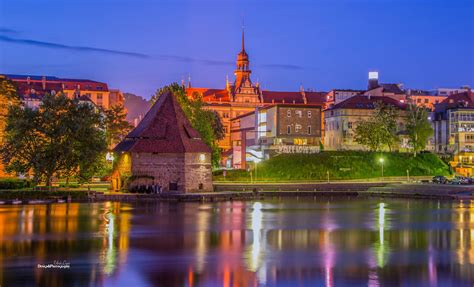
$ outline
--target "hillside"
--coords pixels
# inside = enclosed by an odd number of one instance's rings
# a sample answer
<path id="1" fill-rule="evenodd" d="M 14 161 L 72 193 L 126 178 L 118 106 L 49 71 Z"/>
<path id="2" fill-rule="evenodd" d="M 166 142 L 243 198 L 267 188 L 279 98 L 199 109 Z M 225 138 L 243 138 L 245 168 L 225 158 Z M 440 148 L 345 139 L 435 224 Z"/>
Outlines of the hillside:
<path id="1" fill-rule="evenodd" d="M 290 154 L 280 155 L 258 164 L 257 169 L 257 177 L 259 181 L 280 181 L 303 180 L 326 180 L 328 170 L 331 180 L 344 179 L 363 179 L 381 177 L 381 167 L 380 158 L 384 157 L 384 176 L 406 176 L 408 169 L 411 176 L 449 175 L 449 167 L 441 160 L 436 155 L 428 153 L 419 154 L 415 159 L 412 154 L 402 153 L 380 153 L 348 151 L 339 152 L 333 151 L 327 151 L 319 154 Z M 241 170 L 227 171 L 226 180 L 249 180 L 249 173 Z M 215 180 L 223 180 L 222 172 L 215 173 Z"/>
<path id="2" fill-rule="evenodd" d="M 140 117 L 141 114 L 142 118 L 147 112 L 151 106 L 149 102 L 145 99 L 139 96 L 129 93 L 124 93 L 125 103 L 125 107 L 127 110 L 127 121 L 132 122 L 133 124 L 134 119 Z"/>

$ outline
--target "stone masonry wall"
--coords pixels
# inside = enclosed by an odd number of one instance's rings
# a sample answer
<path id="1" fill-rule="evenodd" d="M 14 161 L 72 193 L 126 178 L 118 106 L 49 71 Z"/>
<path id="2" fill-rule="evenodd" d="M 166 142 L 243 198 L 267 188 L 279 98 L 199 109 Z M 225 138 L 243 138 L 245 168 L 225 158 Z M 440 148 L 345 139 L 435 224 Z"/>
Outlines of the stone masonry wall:
<path id="1" fill-rule="evenodd" d="M 212 178 L 212 172 L 211 157 L 210 153 L 187 153 L 185 157 L 185 162 L 186 186 L 185 188 L 186 192 L 192 192 L 196 191 L 201 192 L 206 191 L 208 192 L 213 191 Z"/>
<path id="2" fill-rule="evenodd" d="M 146 185 L 157 184 L 161 186 L 164 192 L 169 191 L 170 182 L 177 182 L 178 186 L 178 191 L 184 192 L 201 191 L 212 191 L 212 175 L 210 153 L 164 154 L 138 153 L 132 153 L 132 174 L 136 179 L 132 182 L 132 186 L 137 185 Z"/>

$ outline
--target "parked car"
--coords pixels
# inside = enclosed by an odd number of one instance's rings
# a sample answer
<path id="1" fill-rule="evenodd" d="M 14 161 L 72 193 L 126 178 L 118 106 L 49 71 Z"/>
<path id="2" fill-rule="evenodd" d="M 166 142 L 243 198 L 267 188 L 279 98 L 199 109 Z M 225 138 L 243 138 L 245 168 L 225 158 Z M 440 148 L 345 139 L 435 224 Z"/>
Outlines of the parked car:
<path id="1" fill-rule="evenodd" d="M 472 184 L 472 179 L 467 177 L 457 176 L 456 176 L 449 182 L 452 184 L 464 185 L 468 184 Z"/>
<path id="2" fill-rule="evenodd" d="M 433 183 L 441 184 L 445 184 L 448 183 L 448 179 L 444 176 L 434 176 L 432 180 Z"/>

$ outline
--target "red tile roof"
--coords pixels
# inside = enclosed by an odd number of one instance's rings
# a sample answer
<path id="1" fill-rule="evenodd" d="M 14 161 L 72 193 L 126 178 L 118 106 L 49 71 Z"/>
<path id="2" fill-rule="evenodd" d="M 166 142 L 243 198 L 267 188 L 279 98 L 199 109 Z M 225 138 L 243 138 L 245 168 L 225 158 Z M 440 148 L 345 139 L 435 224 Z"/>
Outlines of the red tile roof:
<path id="1" fill-rule="evenodd" d="M 299 92 L 287 92 L 273 91 L 269 91 L 263 90 L 262 92 L 263 98 L 263 102 L 266 103 L 304 103 L 303 95 Z"/>
<path id="2" fill-rule="evenodd" d="M 57 92 L 63 90 L 63 84 L 65 89 L 70 90 L 74 90 L 79 86 L 81 91 L 87 90 L 96 91 L 108 91 L 108 87 L 106 83 L 99 82 L 86 79 L 74 79 L 60 78 L 52 76 L 46 76 L 24 75 L 16 75 L 6 74 L 5 76 L 12 81 L 18 85 L 25 86 L 31 86 L 42 85 L 43 79 L 47 85 L 45 86 L 52 85 L 59 87 L 54 90 Z"/>
<path id="3" fill-rule="evenodd" d="M 459 93 L 451 95 L 438 104 L 435 104 L 435 111 L 438 112 L 442 112 L 449 109 L 458 108 L 474 108 L 474 93 L 472 92 L 461 92 L 463 93 Z"/>
<path id="4" fill-rule="evenodd" d="M 329 108 L 329 110 L 340 109 L 375 109 L 375 102 L 382 102 L 388 105 L 392 105 L 401 109 L 406 109 L 407 105 L 406 104 L 387 96 L 374 96 L 360 95 L 356 95 Z"/>
<path id="5" fill-rule="evenodd" d="M 138 126 L 128 134 L 126 138 L 115 147 L 114 151 L 119 151 L 150 153 L 162 153 L 211 152 L 210 148 L 202 141 L 198 132 L 193 128 L 183 112 L 173 93 L 164 93 L 148 112 Z"/>
<path id="6" fill-rule="evenodd" d="M 229 102 L 230 100 L 229 92 L 225 89 L 219 89 L 197 88 L 187 88 L 186 90 L 188 98 L 189 97 L 193 97 L 193 94 L 196 93 L 202 95 L 204 103 L 205 102 L 214 101 L 225 102 Z"/>
<path id="7" fill-rule="evenodd" d="M 307 104 L 318 104 L 322 105 L 326 103 L 327 99 L 326 98 L 327 93 L 325 92 L 305 92 L 305 93 L 307 100 Z"/>

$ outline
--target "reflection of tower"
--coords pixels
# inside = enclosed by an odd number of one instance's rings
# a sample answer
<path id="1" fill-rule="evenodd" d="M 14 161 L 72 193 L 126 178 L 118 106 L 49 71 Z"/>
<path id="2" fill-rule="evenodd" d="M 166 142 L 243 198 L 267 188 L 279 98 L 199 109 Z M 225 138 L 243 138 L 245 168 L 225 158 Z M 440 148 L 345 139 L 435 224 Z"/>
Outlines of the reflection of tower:
<path id="1" fill-rule="evenodd" d="M 260 202 L 254 202 L 251 217 L 251 224 L 250 229 L 252 230 L 253 238 L 252 244 L 249 248 L 247 254 L 248 261 L 247 264 L 249 270 L 256 272 L 259 280 L 259 283 L 264 284 L 266 283 L 266 264 L 262 255 L 266 248 L 266 233 L 262 225 L 263 220 L 262 205 Z"/>

